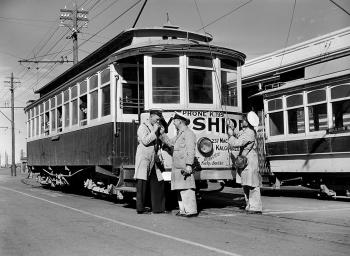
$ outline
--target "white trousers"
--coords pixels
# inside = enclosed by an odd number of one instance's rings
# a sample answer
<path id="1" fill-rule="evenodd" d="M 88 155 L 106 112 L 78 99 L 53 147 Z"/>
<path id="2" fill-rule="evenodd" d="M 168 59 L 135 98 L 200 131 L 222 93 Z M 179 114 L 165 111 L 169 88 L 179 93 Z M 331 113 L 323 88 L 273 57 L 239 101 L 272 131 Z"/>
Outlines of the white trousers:
<path id="1" fill-rule="evenodd" d="M 195 190 L 191 189 L 187 189 L 185 190 L 178 190 L 178 196 L 177 194 L 179 209 L 181 214 L 197 214 L 197 206 L 196 199 Z"/>
<path id="2" fill-rule="evenodd" d="M 243 186 L 244 196 L 245 194 L 246 206 L 246 210 L 251 211 L 262 211 L 262 204 L 260 191 L 260 187 L 257 187 Z"/>

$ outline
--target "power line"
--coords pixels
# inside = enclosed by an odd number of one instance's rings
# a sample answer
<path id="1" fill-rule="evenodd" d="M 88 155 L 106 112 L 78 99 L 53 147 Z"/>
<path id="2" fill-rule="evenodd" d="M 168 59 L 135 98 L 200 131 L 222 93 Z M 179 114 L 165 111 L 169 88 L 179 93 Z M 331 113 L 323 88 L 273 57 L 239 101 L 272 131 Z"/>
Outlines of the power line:
<path id="1" fill-rule="evenodd" d="M 203 27 L 203 23 L 201 28 L 197 29 L 197 31 L 199 31 L 217 22 L 227 16 L 238 10 L 248 4 L 252 2 L 254 0 L 249 0 L 249 1 L 243 4 L 238 7 L 237 7 L 225 14 L 221 16 L 204 26 Z"/>
<path id="2" fill-rule="evenodd" d="M 296 6 L 296 0 L 294 0 L 293 9 L 291 18 L 290 22 L 287 36 L 285 44 L 283 49 L 280 65 L 281 68 L 284 56 L 285 50 L 287 46 L 289 39 L 291 29 L 294 17 L 295 10 Z"/>
<path id="3" fill-rule="evenodd" d="M 98 34 L 112 24 L 121 17 L 128 12 L 133 8 L 139 3 L 142 1 L 140 0 L 137 1 L 137 2 L 132 5 L 126 10 L 114 19 L 109 23 L 106 25 L 101 29 L 94 34 L 81 44 L 78 46 L 81 46 L 87 42 L 92 38 Z"/>
<path id="4" fill-rule="evenodd" d="M 337 3 L 335 1 L 331 0 L 329 1 L 331 2 L 335 5 L 340 9 L 350 16 L 350 13 L 342 7 Z"/>

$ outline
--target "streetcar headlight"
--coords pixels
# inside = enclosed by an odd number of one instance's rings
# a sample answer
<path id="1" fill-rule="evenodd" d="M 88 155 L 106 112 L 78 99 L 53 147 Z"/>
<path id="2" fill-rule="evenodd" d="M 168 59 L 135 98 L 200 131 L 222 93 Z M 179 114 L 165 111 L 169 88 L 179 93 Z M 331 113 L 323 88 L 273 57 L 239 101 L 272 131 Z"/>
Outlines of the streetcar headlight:
<path id="1" fill-rule="evenodd" d="M 199 151 L 203 156 L 207 157 L 212 155 L 213 151 L 213 144 L 211 140 L 208 138 L 204 137 L 200 139 L 199 139 L 197 143 L 197 146 Z"/>

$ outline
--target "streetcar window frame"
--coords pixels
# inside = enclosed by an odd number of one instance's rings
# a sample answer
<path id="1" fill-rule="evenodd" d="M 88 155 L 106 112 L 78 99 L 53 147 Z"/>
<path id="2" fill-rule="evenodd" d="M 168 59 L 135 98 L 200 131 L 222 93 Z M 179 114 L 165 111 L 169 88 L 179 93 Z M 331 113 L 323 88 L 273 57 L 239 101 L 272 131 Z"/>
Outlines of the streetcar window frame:
<path id="1" fill-rule="evenodd" d="M 330 94 L 330 104 L 331 110 L 329 113 L 331 116 L 332 128 L 339 129 L 350 129 L 350 83 L 344 83 L 346 84 L 341 84 L 333 86 L 329 88 Z M 333 97 L 333 89 L 334 91 L 338 88 L 342 88 L 340 87 L 345 87 L 349 88 L 348 96 L 342 97 Z M 344 119 L 348 120 L 344 122 Z M 341 92 L 337 94 L 342 94 Z M 344 118 L 344 116 L 348 117 Z M 345 106 L 345 111 L 344 109 Z"/>
<path id="2" fill-rule="evenodd" d="M 100 106 L 101 110 L 101 117 L 109 116 L 111 113 L 111 71 L 109 67 L 100 72 L 100 76 L 101 86 L 100 84 L 101 96 Z M 107 97 L 105 97 L 105 91 L 109 89 Z M 107 72 L 107 76 L 106 74 Z"/>
<path id="3" fill-rule="evenodd" d="M 238 65 L 237 61 L 224 59 L 220 59 L 220 85 L 221 101 L 221 105 L 227 107 L 232 107 L 237 108 L 239 105 L 239 99 L 238 78 Z M 227 75 L 230 74 L 234 74 L 235 76 L 235 86 L 227 86 L 229 83 L 228 84 L 226 80 L 227 85 L 224 85 L 223 76 L 224 71 Z M 227 87 L 227 96 L 226 93 L 222 90 L 226 89 Z M 227 104 L 225 104 L 225 101 L 227 101 Z M 232 104 L 228 104 L 232 102 L 234 102 Z"/>
<path id="4" fill-rule="evenodd" d="M 78 114 L 79 126 L 83 126 L 87 125 L 88 121 L 88 113 L 89 109 L 88 98 L 88 83 L 87 79 L 85 79 L 78 83 L 79 91 L 78 99 L 79 97 L 79 109 Z"/>
<path id="5" fill-rule="evenodd" d="M 212 105 L 215 104 L 215 97 L 214 93 L 215 79 L 214 80 L 215 71 L 214 67 L 215 59 L 207 56 L 195 55 L 187 55 L 186 62 L 187 66 L 186 67 L 186 72 L 187 82 L 186 80 L 188 97 L 187 99 L 188 103 L 195 105 L 200 104 L 201 106 L 206 105 L 214 106 Z M 204 76 L 203 82 L 208 82 L 210 79 L 210 84 L 194 84 L 195 80 L 191 81 L 191 78 L 195 79 L 203 76 L 203 74 L 199 76 L 197 74 L 201 72 L 210 73 L 207 77 Z M 206 97 L 198 98 L 195 97 L 201 94 L 198 94 L 198 90 L 202 90 L 198 86 L 203 87 L 203 92 L 207 93 Z M 201 60 L 203 60 L 203 65 L 199 66 Z M 208 89 L 211 85 L 211 89 L 208 93 Z M 211 65 L 208 65 L 210 61 Z M 205 78 L 209 79 L 206 81 Z M 196 64 L 198 65 L 191 65 Z"/>
<path id="6" fill-rule="evenodd" d="M 89 105 L 88 110 L 88 118 L 90 121 L 94 120 L 98 120 L 99 116 L 99 77 L 98 73 L 93 75 L 88 78 L 88 89 L 89 87 L 88 102 Z M 97 81 L 96 87 L 95 85 L 94 81 Z M 97 80 L 95 80 L 95 78 L 96 76 Z"/>
<path id="7" fill-rule="evenodd" d="M 71 101 L 70 99 L 71 105 L 71 126 L 73 127 L 77 125 L 78 125 L 78 89 L 78 84 L 74 84 L 70 89 L 71 93 Z"/>
<path id="8" fill-rule="evenodd" d="M 64 97 L 63 95 L 64 100 L 63 107 L 63 129 L 68 129 L 70 126 L 71 117 L 70 112 L 70 88 L 67 88 L 63 93 Z"/>
<path id="9" fill-rule="evenodd" d="M 306 129 L 305 123 L 304 93 L 300 92 L 302 93 L 298 93 L 290 95 L 286 95 L 285 98 L 286 113 L 287 129 L 287 133 L 290 135 L 305 135 Z M 302 114 L 301 118 L 299 115 Z M 297 120 L 300 118 L 302 120 Z M 301 123 L 301 126 L 298 124 Z M 294 99 L 296 100 L 291 100 Z"/>
<path id="10" fill-rule="evenodd" d="M 184 55 L 174 54 L 155 54 L 150 56 L 150 67 L 149 74 L 151 78 L 151 84 L 150 82 L 151 90 L 151 101 L 153 105 L 158 105 L 177 106 L 182 103 L 181 100 L 182 97 L 181 92 L 181 62 Z M 173 84 L 166 84 L 168 89 L 159 89 L 162 87 L 156 86 L 159 83 L 155 83 L 155 73 L 160 75 L 163 73 L 159 71 L 166 70 L 171 69 L 174 71 L 169 74 L 175 74 L 172 80 Z M 155 63 L 154 60 L 158 60 Z M 170 97 L 163 97 L 168 96 Z M 163 91 L 163 93 L 160 92 Z"/>
<path id="11" fill-rule="evenodd" d="M 121 79 L 120 84 L 121 82 L 121 91 L 119 99 L 120 106 L 123 115 L 131 115 L 138 114 L 138 108 L 137 87 L 137 68 L 139 68 L 139 100 L 140 98 L 139 104 L 141 113 L 144 109 L 144 99 L 145 95 L 144 88 L 144 74 L 145 72 L 143 63 L 138 63 L 122 62 L 118 64 L 117 70 L 120 70 Z"/>
<path id="12" fill-rule="evenodd" d="M 50 129 L 51 133 L 57 132 L 56 131 L 56 120 L 57 122 L 56 117 L 56 96 L 55 96 L 50 99 Z"/>
<path id="13" fill-rule="evenodd" d="M 305 114 L 307 114 L 306 119 L 308 125 L 308 129 L 307 132 L 310 133 L 317 133 L 326 131 L 329 127 L 328 125 L 329 121 L 328 113 L 327 94 L 327 88 L 321 88 L 323 89 L 319 89 L 308 91 L 306 93 L 306 110 Z M 326 121 L 326 126 L 322 125 L 320 120 L 323 120 L 322 115 L 324 115 L 325 114 L 320 111 L 324 110 L 325 107 L 326 117 L 325 115 Z"/>
<path id="14" fill-rule="evenodd" d="M 271 137 L 277 138 L 283 136 L 285 136 L 286 131 L 285 124 L 285 118 L 286 114 L 284 108 L 284 98 L 282 95 L 281 97 L 273 98 L 274 99 L 265 100 L 265 109 L 267 109 L 266 122 L 268 126 L 268 136 Z M 278 116 L 276 118 L 276 115 L 282 115 L 282 117 Z M 271 104 L 274 103 L 273 105 Z"/>
<path id="15" fill-rule="evenodd" d="M 50 101 L 48 98 L 48 100 L 44 102 L 44 133 L 45 135 L 49 135 L 50 133 Z"/>

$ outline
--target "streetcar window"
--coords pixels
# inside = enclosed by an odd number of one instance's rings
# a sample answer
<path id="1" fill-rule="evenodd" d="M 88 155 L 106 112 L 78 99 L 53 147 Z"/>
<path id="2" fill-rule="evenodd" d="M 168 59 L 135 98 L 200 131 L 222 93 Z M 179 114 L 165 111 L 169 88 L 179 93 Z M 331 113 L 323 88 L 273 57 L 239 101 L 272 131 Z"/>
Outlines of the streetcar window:
<path id="1" fill-rule="evenodd" d="M 80 97 L 79 108 L 80 111 L 79 112 L 80 120 L 79 118 L 80 124 L 81 125 L 85 125 L 88 123 L 86 122 L 87 116 L 87 95 L 85 95 Z"/>
<path id="2" fill-rule="evenodd" d="M 345 85 L 336 86 L 332 88 L 331 89 L 331 99 L 335 99 L 340 98 L 350 97 L 350 84 L 343 84 Z"/>
<path id="3" fill-rule="evenodd" d="M 320 104 L 314 105 L 308 107 L 309 123 L 309 130 L 310 132 L 317 131 L 326 130 L 328 127 L 327 108 L 327 104 L 325 102 L 324 104 Z"/>
<path id="4" fill-rule="evenodd" d="M 44 109 L 44 105 L 42 104 L 39 105 L 40 109 L 40 114 L 43 113 Z"/>
<path id="5" fill-rule="evenodd" d="M 179 56 L 166 54 L 152 56 L 152 97 L 153 103 L 164 103 L 175 104 L 180 102 L 180 77 Z"/>
<path id="6" fill-rule="evenodd" d="M 179 75 L 180 77 L 180 72 L 178 67 L 152 67 L 152 73 L 153 103 L 180 103 L 180 82 Z"/>
<path id="7" fill-rule="evenodd" d="M 95 88 L 97 88 L 98 84 L 98 78 L 97 74 L 92 76 L 91 76 L 89 80 L 89 89 L 91 90 Z"/>
<path id="8" fill-rule="evenodd" d="M 51 98 L 51 108 L 54 108 L 55 106 L 55 97 Z"/>
<path id="9" fill-rule="evenodd" d="M 65 103 L 67 104 L 64 104 L 64 116 L 65 114 L 64 119 L 64 126 L 67 127 L 69 126 L 70 115 L 69 114 L 69 103 Z"/>
<path id="10" fill-rule="evenodd" d="M 269 116 L 269 121 L 270 135 L 272 136 L 284 134 L 284 116 L 282 111 L 278 112 L 270 113 Z"/>
<path id="11" fill-rule="evenodd" d="M 87 92 L 87 81 L 85 80 L 81 82 L 80 85 L 80 94 L 83 94 Z"/>
<path id="12" fill-rule="evenodd" d="M 44 125 L 45 124 L 44 115 L 42 115 L 44 114 L 40 115 L 40 134 L 43 134 L 45 130 Z"/>
<path id="13" fill-rule="evenodd" d="M 189 65 L 192 66 L 197 66 L 211 68 L 213 67 L 213 63 L 212 59 L 205 57 L 199 56 L 193 57 L 195 56 L 190 56 L 189 59 Z"/>
<path id="14" fill-rule="evenodd" d="M 72 125 L 76 125 L 78 122 L 78 100 L 76 99 L 72 101 Z"/>
<path id="15" fill-rule="evenodd" d="M 69 89 L 68 89 L 64 91 L 64 102 L 70 101 L 69 100 Z"/>
<path id="16" fill-rule="evenodd" d="M 32 134 L 30 134 L 32 130 L 31 129 L 31 122 L 29 119 L 28 124 L 28 130 L 27 128 L 28 134 L 28 138 L 32 137 L 30 135 Z"/>
<path id="17" fill-rule="evenodd" d="M 332 116 L 333 124 L 335 128 L 341 128 L 345 127 L 350 128 L 350 100 L 346 100 L 342 101 L 332 102 L 332 107 L 333 111 Z"/>
<path id="18" fill-rule="evenodd" d="M 46 112 L 49 108 L 49 101 L 46 101 L 45 104 L 45 110 Z"/>
<path id="19" fill-rule="evenodd" d="M 60 92 L 57 96 L 57 104 L 58 106 L 62 104 L 62 95 Z"/>
<path id="20" fill-rule="evenodd" d="M 36 135 L 39 135 L 39 116 L 38 116 L 35 118 L 36 122 Z"/>
<path id="21" fill-rule="evenodd" d="M 137 67 L 123 67 L 122 72 L 123 79 L 129 82 L 132 81 L 138 82 L 137 81 Z M 140 76 L 141 78 L 141 73 Z M 140 70 L 141 72 L 141 69 Z"/>
<path id="22" fill-rule="evenodd" d="M 308 104 L 315 103 L 319 102 L 326 101 L 326 92 L 323 88 L 322 90 L 317 90 L 309 92 L 308 92 L 307 96 L 307 100 Z"/>
<path id="23" fill-rule="evenodd" d="M 56 114 L 55 109 L 54 109 L 52 110 L 51 111 L 51 127 L 53 131 L 55 130 L 56 126 L 56 117 L 55 112 Z"/>
<path id="24" fill-rule="evenodd" d="M 191 103 L 195 103 L 212 104 L 213 102 L 213 92 L 212 75 L 212 71 L 210 70 L 194 69 L 190 68 L 189 70 L 188 68 L 189 90 L 189 102 Z"/>
<path id="25" fill-rule="evenodd" d="M 96 90 L 90 93 L 90 119 L 92 120 L 97 118 L 98 116 L 98 91 Z"/>
<path id="26" fill-rule="evenodd" d="M 237 62 L 231 60 L 221 59 L 221 67 L 222 69 L 237 70 Z"/>
<path id="27" fill-rule="evenodd" d="M 110 81 L 110 69 L 108 68 L 104 70 L 101 72 L 101 84 L 109 83 Z"/>
<path id="28" fill-rule="evenodd" d="M 222 105 L 233 106 L 238 106 L 237 93 L 237 73 L 235 72 L 222 71 L 221 74 L 221 93 L 222 97 L 221 102 Z"/>
<path id="29" fill-rule="evenodd" d="M 137 85 L 133 84 L 123 84 L 123 98 L 121 99 L 122 103 L 123 113 L 126 114 L 137 114 L 138 112 L 138 108 L 140 105 L 140 109 L 143 110 L 143 99 L 144 91 L 143 84 L 140 84 L 140 101 L 138 101 L 138 98 Z"/>
<path id="30" fill-rule="evenodd" d="M 309 131 L 312 132 L 316 131 L 320 131 L 328 129 L 328 118 L 327 113 L 326 94 L 326 90 L 324 89 L 319 89 L 321 90 L 316 90 L 308 92 L 307 95 L 307 103 L 309 104 L 313 104 L 308 106 L 309 126 Z"/>
<path id="31" fill-rule="evenodd" d="M 62 108 L 61 106 L 57 108 L 57 124 L 58 132 L 62 131 Z"/>
<path id="32" fill-rule="evenodd" d="M 102 87 L 102 103 L 101 101 L 102 109 L 102 116 L 106 116 L 110 114 L 110 85 L 109 85 Z"/>
<path id="33" fill-rule="evenodd" d="M 288 133 L 291 134 L 295 134 L 304 133 L 305 131 L 305 121 L 304 109 L 302 106 L 301 108 L 297 108 L 288 110 Z"/>
<path id="34" fill-rule="evenodd" d="M 178 65 L 179 63 L 179 56 L 169 55 L 157 55 L 152 57 L 152 64 L 155 65 Z"/>
<path id="35" fill-rule="evenodd" d="M 35 136 L 35 124 L 34 117 L 31 122 L 32 126 L 32 133 L 31 131 L 32 136 Z"/>
<path id="36" fill-rule="evenodd" d="M 282 100 L 280 97 L 279 99 L 275 99 L 268 101 L 268 111 L 272 111 L 282 109 Z"/>
<path id="37" fill-rule="evenodd" d="M 77 97 L 77 86 L 76 85 L 72 87 L 71 88 L 71 97 L 72 99 L 76 97 Z"/>
<path id="38" fill-rule="evenodd" d="M 44 116 L 45 121 L 44 119 L 45 124 L 44 122 L 44 127 L 45 135 L 49 135 L 49 112 L 46 112 Z"/>
<path id="39" fill-rule="evenodd" d="M 39 107 L 37 105 L 35 108 L 35 115 L 38 115 L 39 113 Z"/>
<path id="40" fill-rule="evenodd" d="M 288 109 L 290 107 L 293 107 L 303 105 L 303 95 L 301 94 L 296 94 L 298 95 L 294 95 L 287 97 L 286 101 Z"/>

